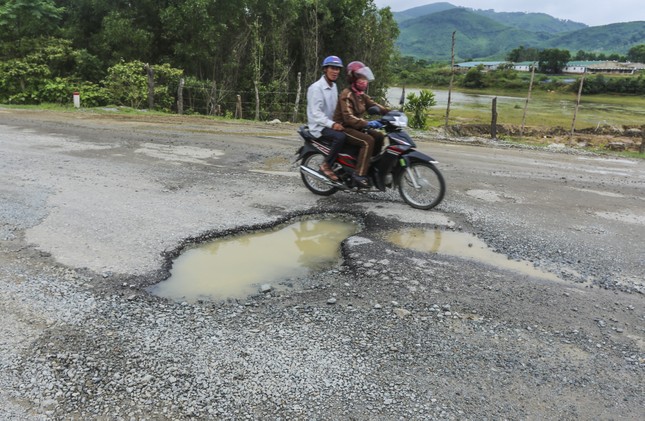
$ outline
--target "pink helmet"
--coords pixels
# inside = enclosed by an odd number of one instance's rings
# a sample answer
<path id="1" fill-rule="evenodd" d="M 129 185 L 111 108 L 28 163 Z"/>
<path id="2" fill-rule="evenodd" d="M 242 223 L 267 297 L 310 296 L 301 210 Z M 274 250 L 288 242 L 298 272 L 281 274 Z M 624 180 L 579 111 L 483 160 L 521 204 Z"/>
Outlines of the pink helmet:
<path id="1" fill-rule="evenodd" d="M 347 73 L 347 78 L 350 83 L 352 83 L 361 76 L 365 77 L 368 81 L 372 81 L 375 79 L 373 74 L 369 67 L 365 66 L 365 64 L 359 61 L 353 61 L 347 65 L 346 71 Z"/>

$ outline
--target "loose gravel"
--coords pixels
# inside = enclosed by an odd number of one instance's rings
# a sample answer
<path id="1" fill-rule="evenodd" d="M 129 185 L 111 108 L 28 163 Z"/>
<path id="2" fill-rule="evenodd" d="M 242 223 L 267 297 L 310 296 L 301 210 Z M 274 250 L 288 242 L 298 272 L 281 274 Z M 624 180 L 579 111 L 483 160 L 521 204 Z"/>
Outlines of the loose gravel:
<path id="1" fill-rule="evenodd" d="M 448 161 L 442 168 L 449 182 L 449 194 L 439 209 L 423 213 L 403 205 L 395 194 L 337 195 L 319 200 L 306 192 L 296 176 L 271 173 L 286 170 L 294 148 L 291 127 L 250 127 L 187 121 L 194 133 L 176 150 L 176 122 L 125 122 L 97 119 L 52 121 L 52 116 L 0 114 L 0 122 L 13 137 L 24 136 L 22 145 L 0 134 L 0 148 L 11 158 L 0 162 L 0 174 L 6 182 L 0 189 L 0 338 L 0 418 L 10 420 L 52 420 L 315 419 L 319 420 L 570 419 L 640 419 L 645 407 L 645 315 L 643 303 L 642 255 L 627 241 L 643 234 L 638 205 L 644 196 L 642 172 L 628 182 L 621 174 L 597 183 L 589 174 L 563 180 L 565 170 L 547 166 L 561 160 L 527 151 L 515 159 L 521 169 L 495 161 L 508 151 L 496 148 L 488 168 L 486 151 L 471 146 L 460 150 L 465 162 Z M 258 285 L 258 293 L 243 300 L 187 303 L 170 301 L 148 294 L 147 287 L 167 276 L 168 261 L 184 244 L 232 230 L 258 228 L 304 214 L 329 212 L 353 215 L 363 226 L 363 231 L 342 243 L 343 263 L 328 271 L 280 285 Z M 561 277 L 558 283 L 455 257 L 404 250 L 381 240 L 384 231 L 411 226 L 471 232 L 511 259 L 528 261 Z M 596 216 L 596 211 L 623 213 L 628 207 L 637 219 L 618 221 Z M 228 141 L 214 143 L 202 132 L 217 131 Z M 619 194 L 622 208 L 595 192 Z M 146 147 L 155 157 L 137 152 L 153 140 L 165 147 Z M 210 155 L 192 150 L 207 148 L 225 152 Z M 76 245 L 61 236 L 67 230 L 78 240 Z M 561 190 L 571 206 L 557 205 Z M 253 133 L 265 130 L 273 136 L 259 138 Z M 466 157 L 480 154 L 476 165 Z M 540 164 L 525 172 L 533 159 Z M 52 140 L 47 131 L 60 134 Z M 571 163 L 562 157 L 562 168 Z"/>

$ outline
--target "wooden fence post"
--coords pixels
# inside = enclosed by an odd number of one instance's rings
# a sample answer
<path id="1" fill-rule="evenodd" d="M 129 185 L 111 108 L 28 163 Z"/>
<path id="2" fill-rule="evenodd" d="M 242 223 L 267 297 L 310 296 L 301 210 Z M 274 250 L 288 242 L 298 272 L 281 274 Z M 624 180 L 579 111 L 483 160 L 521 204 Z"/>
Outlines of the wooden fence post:
<path id="1" fill-rule="evenodd" d="M 237 97 L 236 104 L 235 118 L 240 119 L 244 118 L 243 117 L 242 112 L 242 106 L 241 95 L 238 94 L 236 97 Z"/>
<path id="2" fill-rule="evenodd" d="M 573 137 L 575 129 L 575 125 L 577 116 L 578 109 L 580 104 L 581 97 L 584 81 L 585 80 L 586 68 L 585 71 L 582 76 L 580 82 L 577 98 L 575 106 L 574 113 L 571 130 L 570 136 Z"/>
<path id="3" fill-rule="evenodd" d="M 255 95 L 255 118 L 254 118 L 256 121 L 260 119 L 260 101 L 258 83 L 257 81 L 254 81 Z"/>
<path id="4" fill-rule="evenodd" d="M 183 90 L 185 81 L 184 78 L 180 78 L 179 83 L 177 94 L 177 111 L 179 115 L 183 114 Z"/>
<path id="5" fill-rule="evenodd" d="M 497 119 L 498 115 L 497 110 L 497 97 L 492 98 L 492 111 L 491 132 L 491 138 L 495 140 L 497 139 Z"/>
<path id="6" fill-rule="evenodd" d="M 152 67 L 147 62 L 144 67 L 147 73 L 148 89 L 148 109 L 151 110 L 154 108 L 154 71 Z"/>
<path id="7" fill-rule="evenodd" d="M 208 110 L 207 110 L 209 115 L 219 115 L 220 113 L 218 112 L 219 108 L 219 104 L 217 102 L 217 84 L 215 80 L 213 80 L 209 94 Z"/>
<path id="8" fill-rule="evenodd" d="M 641 128 L 641 142 L 639 150 L 640 155 L 645 153 L 645 125 L 642 125 Z"/>
<path id="9" fill-rule="evenodd" d="M 522 137 L 524 132 L 527 110 L 531 95 L 534 79 L 534 77 L 536 64 L 535 61 L 532 65 L 532 68 L 530 81 L 528 93 L 525 104 L 520 131 L 520 137 Z"/>
<path id="10" fill-rule="evenodd" d="M 298 112 L 300 99 L 301 91 L 301 72 L 298 72 L 297 77 L 297 90 L 292 119 L 293 123 L 297 122 Z"/>

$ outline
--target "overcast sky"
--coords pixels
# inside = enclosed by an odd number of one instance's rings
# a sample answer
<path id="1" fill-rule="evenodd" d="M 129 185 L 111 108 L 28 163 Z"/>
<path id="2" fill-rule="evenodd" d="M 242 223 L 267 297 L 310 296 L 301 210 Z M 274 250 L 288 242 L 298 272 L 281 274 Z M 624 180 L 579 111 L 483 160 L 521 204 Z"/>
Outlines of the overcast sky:
<path id="1" fill-rule="evenodd" d="M 645 2 L 641 0 L 449 0 L 445 1 L 455 6 L 461 6 L 476 9 L 493 9 L 498 12 L 532 12 L 545 13 L 559 19 L 566 19 L 594 26 L 604 25 L 614 23 L 636 21 L 645 21 Z M 415 7 L 440 2 L 431 0 L 373 0 L 378 7 L 390 6 L 393 11 L 401 11 Z"/>

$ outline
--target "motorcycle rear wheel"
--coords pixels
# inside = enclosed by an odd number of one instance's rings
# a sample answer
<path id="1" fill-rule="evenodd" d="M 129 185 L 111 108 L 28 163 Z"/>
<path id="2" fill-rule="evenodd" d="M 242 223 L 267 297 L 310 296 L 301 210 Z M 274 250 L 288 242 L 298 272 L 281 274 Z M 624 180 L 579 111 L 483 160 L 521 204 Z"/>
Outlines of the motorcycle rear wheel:
<path id="1" fill-rule="evenodd" d="M 413 162 L 398 175 L 397 180 L 400 195 L 406 203 L 414 208 L 425 210 L 431 209 L 439 204 L 443 199 L 446 188 L 444 178 L 437 168 L 432 164 L 425 162 Z"/>
<path id="2" fill-rule="evenodd" d="M 328 196 L 334 194 L 338 189 L 319 179 L 314 176 L 301 171 L 301 178 L 306 187 L 314 194 L 322 196 Z M 325 156 L 321 153 L 313 153 L 306 156 L 302 161 L 302 165 L 309 168 L 318 173 L 320 165 L 324 162 Z"/>

